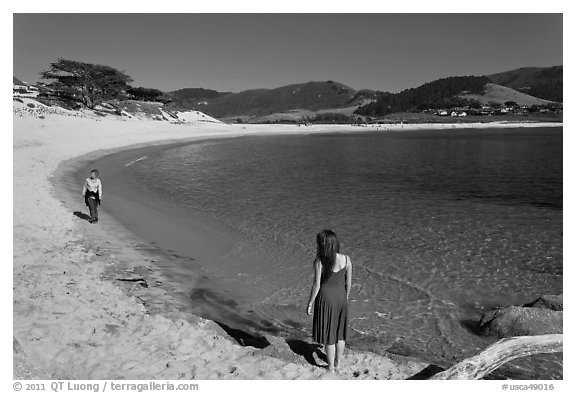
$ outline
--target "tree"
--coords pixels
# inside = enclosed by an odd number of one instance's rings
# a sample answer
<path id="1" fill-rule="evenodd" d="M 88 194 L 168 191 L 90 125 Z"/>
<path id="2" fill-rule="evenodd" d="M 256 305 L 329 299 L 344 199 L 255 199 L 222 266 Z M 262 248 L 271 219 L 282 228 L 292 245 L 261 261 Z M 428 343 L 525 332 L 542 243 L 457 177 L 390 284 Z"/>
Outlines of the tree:
<path id="1" fill-rule="evenodd" d="M 137 87 L 128 87 L 126 91 L 129 94 L 136 100 L 147 101 L 155 101 L 159 99 L 162 95 L 162 91 L 155 89 L 151 88 Z"/>
<path id="2" fill-rule="evenodd" d="M 60 58 L 55 62 L 51 63 L 51 69 L 41 73 L 42 78 L 54 81 L 47 84 L 48 87 L 61 91 L 74 97 L 83 103 L 87 107 L 92 109 L 98 104 L 105 100 L 117 97 L 127 89 L 127 83 L 132 82 L 132 78 L 124 73 L 108 66 L 102 65 L 97 65 Z"/>
<path id="3" fill-rule="evenodd" d="M 469 107 L 473 109 L 480 109 L 482 106 L 481 102 L 477 100 L 473 99 L 470 99 L 468 103 Z"/>

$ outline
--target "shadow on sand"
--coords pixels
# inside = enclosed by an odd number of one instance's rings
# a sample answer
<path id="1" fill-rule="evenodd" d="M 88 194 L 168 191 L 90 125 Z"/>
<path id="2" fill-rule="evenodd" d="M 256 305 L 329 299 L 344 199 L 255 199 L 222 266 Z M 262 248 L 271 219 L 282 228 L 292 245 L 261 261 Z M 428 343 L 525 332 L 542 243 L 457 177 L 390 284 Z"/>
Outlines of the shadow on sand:
<path id="1" fill-rule="evenodd" d="M 296 339 L 287 339 L 286 342 L 290 348 L 294 353 L 303 357 L 310 364 L 314 366 L 323 367 L 317 363 L 313 355 L 316 354 L 318 358 L 326 363 L 328 362 L 325 354 L 321 350 L 321 345 L 317 344 L 312 344 L 302 340 Z"/>
<path id="2" fill-rule="evenodd" d="M 267 348 L 274 352 L 279 351 L 279 354 L 289 355 L 289 357 L 302 358 L 311 365 L 319 367 L 325 367 L 319 364 L 316 359 L 327 363 L 327 358 L 321 349 L 321 345 L 309 343 L 300 339 L 290 338 L 286 339 L 279 337 L 268 336 L 269 338 L 254 335 L 242 330 L 231 327 L 220 321 L 215 321 L 221 328 L 240 345 L 253 347 L 259 349 L 263 349 Z M 270 340 L 274 341 L 271 344 Z"/>
<path id="3" fill-rule="evenodd" d="M 86 214 L 79 211 L 75 211 L 73 214 L 77 217 L 87 221 L 88 221 L 92 218 L 90 216 Z"/>
<path id="4" fill-rule="evenodd" d="M 233 328 L 223 323 L 224 322 L 215 321 L 228 335 L 237 341 L 240 345 L 245 346 L 250 346 L 258 349 L 262 349 L 268 347 L 271 343 L 265 338 L 256 336 L 242 330 Z"/>

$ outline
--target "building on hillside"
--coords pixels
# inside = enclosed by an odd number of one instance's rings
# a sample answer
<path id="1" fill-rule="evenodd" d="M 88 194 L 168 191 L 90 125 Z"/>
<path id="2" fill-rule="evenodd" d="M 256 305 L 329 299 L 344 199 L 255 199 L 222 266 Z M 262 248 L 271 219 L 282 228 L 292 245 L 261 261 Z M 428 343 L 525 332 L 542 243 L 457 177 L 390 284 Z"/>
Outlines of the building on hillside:
<path id="1" fill-rule="evenodd" d="M 24 84 L 13 84 L 13 96 L 16 97 L 36 97 L 38 94 L 38 87 L 29 85 L 24 82 L 22 83 Z"/>

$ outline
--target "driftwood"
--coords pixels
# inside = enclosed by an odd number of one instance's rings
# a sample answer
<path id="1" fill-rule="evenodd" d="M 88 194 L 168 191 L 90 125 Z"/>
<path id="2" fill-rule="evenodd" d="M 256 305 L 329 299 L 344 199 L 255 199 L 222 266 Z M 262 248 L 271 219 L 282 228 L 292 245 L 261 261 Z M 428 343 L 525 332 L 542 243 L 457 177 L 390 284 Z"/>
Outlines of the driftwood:
<path id="1" fill-rule="evenodd" d="M 116 280 L 120 281 L 129 282 L 135 282 L 140 283 L 141 286 L 147 288 L 148 288 L 148 284 L 146 280 L 142 278 L 117 278 Z"/>
<path id="2" fill-rule="evenodd" d="M 543 353 L 554 353 L 563 351 L 563 334 L 549 334 L 547 335 L 525 336 L 506 338 L 502 339 L 488 347 L 477 355 L 470 357 L 455 365 L 447 370 L 434 375 L 431 379 L 440 380 L 466 380 L 479 379 L 490 373 L 505 363 L 517 358 Z"/>

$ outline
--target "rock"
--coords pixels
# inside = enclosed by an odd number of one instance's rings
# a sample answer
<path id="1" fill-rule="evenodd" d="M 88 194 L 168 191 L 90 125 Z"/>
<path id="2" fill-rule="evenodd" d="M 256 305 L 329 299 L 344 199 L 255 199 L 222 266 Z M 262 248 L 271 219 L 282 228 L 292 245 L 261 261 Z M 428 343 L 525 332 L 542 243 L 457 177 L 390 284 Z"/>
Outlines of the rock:
<path id="1" fill-rule="evenodd" d="M 544 295 L 532 302 L 525 304 L 524 307 L 540 308 L 547 309 L 555 311 L 563 311 L 563 295 Z"/>
<path id="2" fill-rule="evenodd" d="M 489 311 L 483 314 L 482 318 L 479 323 L 479 331 L 481 335 L 501 337 L 526 336 L 546 334 L 562 334 L 563 326 L 563 312 L 550 310 L 542 308 L 512 306 Z"/>

